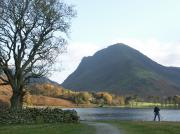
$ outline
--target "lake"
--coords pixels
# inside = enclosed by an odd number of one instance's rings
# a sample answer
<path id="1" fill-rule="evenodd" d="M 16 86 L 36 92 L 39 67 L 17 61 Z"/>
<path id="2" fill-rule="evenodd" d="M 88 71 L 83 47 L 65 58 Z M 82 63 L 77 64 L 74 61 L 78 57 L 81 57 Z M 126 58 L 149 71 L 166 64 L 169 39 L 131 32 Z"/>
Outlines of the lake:
<path id="1" fill-rule="evenodd" d="M 91 121 L 96 120 L 129 120 L 148 121 L 152 121 L 154 117 L 153 108 L 138 109 L 132 108 L 74 108 L 78 113 L 79 117 L 80 115 L 80 120 L 87 120 Z M 180 121 L 180 110 L 178 109 L 161 109 L 160 113 L 162 122 L 163 121 Z"/>

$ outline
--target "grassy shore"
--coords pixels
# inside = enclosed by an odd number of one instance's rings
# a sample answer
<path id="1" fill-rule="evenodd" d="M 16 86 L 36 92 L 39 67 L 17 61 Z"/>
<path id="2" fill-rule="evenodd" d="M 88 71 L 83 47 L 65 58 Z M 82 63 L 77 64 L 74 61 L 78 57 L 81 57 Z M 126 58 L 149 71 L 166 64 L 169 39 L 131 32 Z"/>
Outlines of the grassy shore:
<path id="1" fill-rule="evenodd" d="M 107 123 L 109 123 L 115 126 L 116 126 L 124 132 L 124 134 L 180 134 L 180 122 L 148 122 L 132 121 L 107 121 Z"/>
<path id="2" fill-rule="evenodd" d="M 33 125 L 16 125 L 0 126 L 0 134 L 94 134 L 95 132 L 95 128 L 92 127 L 85 124 L 35 124 Z"/>

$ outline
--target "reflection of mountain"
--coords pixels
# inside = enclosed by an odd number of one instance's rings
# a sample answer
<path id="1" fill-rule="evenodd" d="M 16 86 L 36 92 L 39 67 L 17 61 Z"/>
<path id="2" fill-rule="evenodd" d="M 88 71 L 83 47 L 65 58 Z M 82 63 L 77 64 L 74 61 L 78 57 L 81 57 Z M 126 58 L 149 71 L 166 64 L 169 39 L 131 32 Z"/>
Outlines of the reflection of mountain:
<path id="1" fill-rule="evenodd" d="M 151 95 L 174 95 L 180 92 L 180 68 L 171 67 L 167 67 L 160 65 L 138 51 L 126 45 L 122 44 L 116 44 L 97 52 L 92 56 L 87 57 L 83 58 L 79 66 L 62 84 L 65 88 L 73 89 L 78 90 L 101 91 L 107 90 L 108 91 L 120 94 L 128 94 Z"/>

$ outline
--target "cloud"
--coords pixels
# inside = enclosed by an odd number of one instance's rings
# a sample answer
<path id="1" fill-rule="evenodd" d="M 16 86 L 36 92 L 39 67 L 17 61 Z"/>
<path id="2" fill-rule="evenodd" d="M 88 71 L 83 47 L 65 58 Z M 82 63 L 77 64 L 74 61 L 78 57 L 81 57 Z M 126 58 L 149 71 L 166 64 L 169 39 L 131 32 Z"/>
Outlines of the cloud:
<path id="1" fill-rule="evenodd" d="M 61 71 L 59 72 L 54 72 L 52 76 L 51 75 L 51 79 L 60 83 L 62 83 L 78 66 L 84 56 L 91 56 L 96 52 L 110 45 L 117 43 L 123 43 L 128 45 L 138 50 L 142 53 L 160 64 L 167 66 L 179 66 L 180 68 L 180 47 L 179 43 L 167 43 L 159 41 L 155 39 L 142 40 L 138 39 L 129 38 L 127 39 L 116 39 L 113 41 L 109 42 L 105 44 L 87 43 L 71 43 L 68 47 L 67 53 L 65 53 L 58 58 L 58 64 L 60 65 Z"/>

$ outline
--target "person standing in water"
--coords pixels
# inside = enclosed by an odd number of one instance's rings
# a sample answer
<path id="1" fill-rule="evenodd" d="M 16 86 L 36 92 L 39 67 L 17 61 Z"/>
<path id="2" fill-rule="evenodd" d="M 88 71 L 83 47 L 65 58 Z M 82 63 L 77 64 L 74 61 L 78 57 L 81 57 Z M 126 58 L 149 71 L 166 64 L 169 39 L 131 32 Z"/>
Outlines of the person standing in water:
<path id="1" fill-rule="evenodd" d="M 160 109 L 156 106 L 154 109 L 154 121 L 156 121 L 156 117 L 158 117 L 158 121 L 160 121 L 160 112 L 159 114 Z"/>

